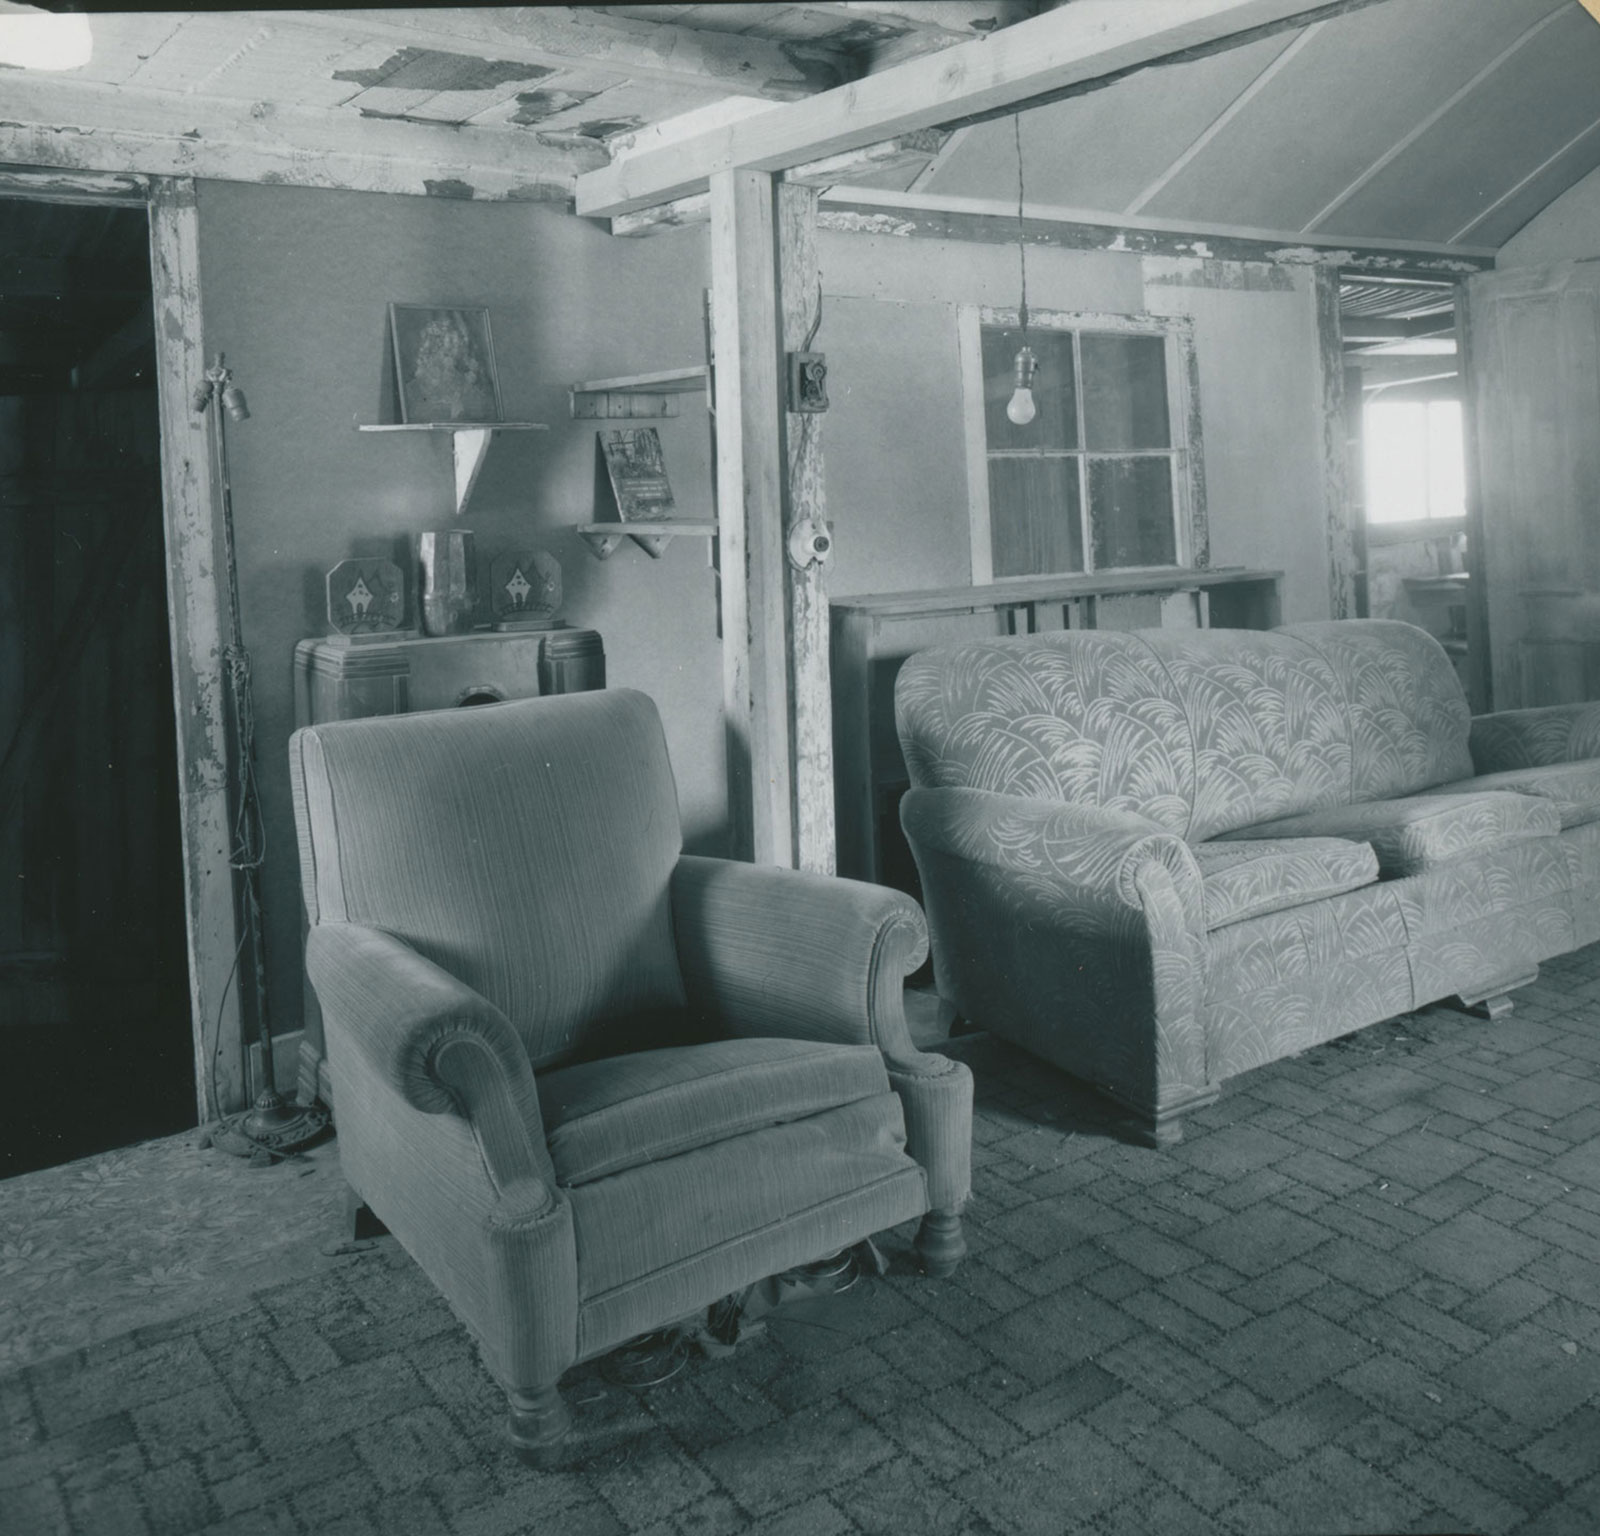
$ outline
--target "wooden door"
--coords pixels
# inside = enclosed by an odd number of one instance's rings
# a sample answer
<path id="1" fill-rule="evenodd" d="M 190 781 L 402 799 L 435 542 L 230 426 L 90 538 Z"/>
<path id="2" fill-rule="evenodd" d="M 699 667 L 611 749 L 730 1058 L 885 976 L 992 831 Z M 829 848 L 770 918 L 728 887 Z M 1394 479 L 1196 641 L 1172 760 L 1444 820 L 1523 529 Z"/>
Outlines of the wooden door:
<path id="1" fill-rule="evenodd" d="M 1469 555 L 1487 629 L 1491 708 L 1506 709 L 1595 697 L 1600 689 L 1600 311 L 1600 263 L 1568 263 L 1546 268 L 1512 269 L 1473 276 L 1466 285 L 1465 326 L 1467 380 L 1476 448 L 1476 490 L 1469 489 Z"/>

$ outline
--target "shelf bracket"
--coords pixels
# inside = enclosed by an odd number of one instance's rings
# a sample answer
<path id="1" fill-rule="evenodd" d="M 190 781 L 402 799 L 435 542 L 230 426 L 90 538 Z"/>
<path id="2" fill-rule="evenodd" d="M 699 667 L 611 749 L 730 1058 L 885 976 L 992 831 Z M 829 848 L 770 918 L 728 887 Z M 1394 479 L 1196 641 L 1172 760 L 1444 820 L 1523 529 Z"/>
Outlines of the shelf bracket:
<path id="1" fill-rule="evenodd" d="M 458 429 L 453 434 L 453 448 L 457 518 L 462 516 L 477 481 L 488 451 L 493 429 L 486 427 L 477 427 L 469 429 Z"/>

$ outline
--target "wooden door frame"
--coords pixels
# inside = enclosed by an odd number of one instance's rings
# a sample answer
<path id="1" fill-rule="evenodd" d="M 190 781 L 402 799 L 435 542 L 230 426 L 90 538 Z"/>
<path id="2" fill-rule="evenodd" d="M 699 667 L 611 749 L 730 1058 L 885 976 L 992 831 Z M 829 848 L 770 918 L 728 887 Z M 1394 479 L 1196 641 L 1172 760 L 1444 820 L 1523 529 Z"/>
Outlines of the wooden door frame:
<path id="1" fill-rule="evenodd" d="M 97 205 L 143 206 L 149 219 L 152 292 L 161 450 L 166 588 L 178 754 L 186 936 L 198 1120 L 203 1124 L 225 1109 L 241 1107 L 246 1099 L 242 1022 L 233 972 L 240 939 L 231 866 L 230 783 L 223 670 L 224 576 L 217 546 L 215 486 L 206 423 L 194 407 L 195 391 L 204 381 L 196 189 L 193 179 L 3 167 L 0 171 L 0 197 Z"/>

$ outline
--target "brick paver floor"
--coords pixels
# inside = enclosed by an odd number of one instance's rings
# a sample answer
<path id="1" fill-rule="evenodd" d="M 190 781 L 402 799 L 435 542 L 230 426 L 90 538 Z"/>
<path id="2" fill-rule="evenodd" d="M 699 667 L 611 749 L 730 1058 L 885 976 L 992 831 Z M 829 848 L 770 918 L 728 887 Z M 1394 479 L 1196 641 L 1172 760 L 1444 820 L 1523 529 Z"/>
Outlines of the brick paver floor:
<path id="1" fill-rule="evenodd" d="M 1600 1531 L 1600 945 L 1549 964 L 1509 1018 L 1488 1024 L 1442 1008 L 1390 1022 L 1232 1081 L 1171 1151 L 1120 1142 L 1094 1099 L 1059 1074 L 981 1035 L 952 1041 L 979 1078 L 970 1258 L 949 1282 L 916 1274 L 904 1230 L 885 1238 L 891 1272 L 831 1301 L 791 1307 L 736 1350 L 648 1391 L 617 1387 L 587 1367 L 566 1384 L 578 1421 L 572 1465 L 545 1475 L 523 1467 L 501 1447 L 501 1404 L 457 1323 L 408 1258 L 387 1239 L 331 1269 L 235 1301 L 0 1377 L 0 1529 L 10 1536 L 197 1531 L 373 1536 L 791 1533 L 1194 1533 L 1516 1532 L 1584 1536 Z"/>

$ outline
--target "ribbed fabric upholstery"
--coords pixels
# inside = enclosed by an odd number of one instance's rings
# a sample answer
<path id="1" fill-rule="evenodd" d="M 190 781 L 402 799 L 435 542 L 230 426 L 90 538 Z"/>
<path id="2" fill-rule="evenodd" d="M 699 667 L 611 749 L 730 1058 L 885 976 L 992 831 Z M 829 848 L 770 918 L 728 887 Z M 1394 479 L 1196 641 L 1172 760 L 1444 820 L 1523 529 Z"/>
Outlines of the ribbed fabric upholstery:
<path id="1" fill-rule="evenodd" d="M 317 919 L 358 923 L 390 932 L 500 1007 L 521 1034 L 534 1067 L 573 1054 L 599 1054 L 611 1046 L 617 1023 L 642 1010 L 679 1010 L 685 1003 L 671 935 L 667 886 L 681 847 L 675 794 L 659 720 L 646 696 L 616 689 L 605 694 L 526 701 L 475 709 L 341 722 L 299 730 L 291 741 L 315 851 L 312 862 Z"/>
<path id="2" fill-rule="evenodd" d="M 556 1178 L 563 1186 L 579 1185 L 647 1163 L 884 1093 L 888 1087 L 882 1055 L 872 1046 L 835 1046 L 780 1039 L 747 1039 L 633 1053 L 541 1073 L 537 1086 Z"/>
<path id="3" fill-rule="evenodd" d="M 1191 852 L 1201 872 L 1205 925 L 1208 931 L 1269 912 L 1299 906 L 1358 888 L 1378 879 L 1378 864 L 1368 844 L 1327 837 L 1277 840 L 1261 839 L 1204 842 L 1192 845 Z"/>
<path id="4" fill-rule="evenodd" d="M 917 1051 L 905 1022 L 903 982 L 928 954 L 924 915 L 909 897 L 878 885 L 684 855 L 673 878 L 673 909 L 680 956 L 692 1008 L 711 1028 L 736 1035 L 771 1035 L 820 1040 L 870 1042 L 882 1052 L 905 1113 L 908 1152 L 927 1170 L 930 1206 L 937 1211 L 959 1212 L 970 1191 L 973 1082 L 968 1066 L 944 1055 Z"/>
<path id="5" fill-rule="evenodd" d="M 921 1168 L 904 1164 L 872 1182 L 864 1182 L 772 1224 L 756 1227 L 586 1300 L 579 1314 L 578 1357 L 586 1359 L 666 1322 L 687 1319 L 705 1307 L 704 1297 L 734 1293 L 763 1278 L 837 1252 L 859 1240 L 859 1234 L 881 1232 L 918 1216 L 928 1205 Z M 596 1192 L 609 1191 L 610 1180 L 575 1191 L 574 1205 L 589 1205 Z M 786 1142 L 759 1150 L 779 1154 L 787 1150 Z M 585 1214 L 600 1220 L 599 1204 Z"/>
<path id="6" fill-rule="evenodd" d="M 1240 832 L 1223 834 L 1221 840 L 1248 837 L 1285 840 L 1298 837 L 1354 839 L 1370 844 L 1376 856 L 1380 872 L 1386 879 L 1417 873 L 1432 866 L 1522 840 L 1552 836 L 1560 830 L 1560 817 L 1553 801 L 1506 793 L 1480 793 L 1456 796 L 1419 795 L 1334 807 L 1260 824 Z"/>
<path id="7" fill-rule="evenodd" d="M 746 1234 L 759 1232 L 852 1191 L 911 1172 L 917 1203 L 897 1220 L 919 1214 L 925 1198 L 922 1173 L 905 1158 L 903 1124 L 897 1099 L 885 1087 L 881 1094 L 801 1119 L 702 1147 L 578 1186 L 570 1192 L 578 1250 L 580 1302 L 585 1305 L 599 1296 L 716 1249 Z"/>
<path id="8" fill-rule="evenodd" d="M 970 1182 L 971 1076 L 963 1065 L 914 1050 L 901 1012 L 900 986 L 926 945 L 920 910 L 901 894 L 816 876 L 681 857 L 676 800 L 659 720 L 645 696 L 620 691 L 345 723 L 297 732 L 291 766 L 310 931 L 306 962 L 324 1012 L 342 1162 L 349 1179 L 463 1316 L 516 1409 L 553 1423 L 542 1396 L 575 1361 L 683 1317 L 773 1272 L 818 1258 L 928 1211 L 930 1184 L 957 1210 Z M 908 1156 L 904 1104 L 913 1107 L 934 1171 Z M 692 980 L 693 1007 L 679 965 L 680 940 Z"/>

